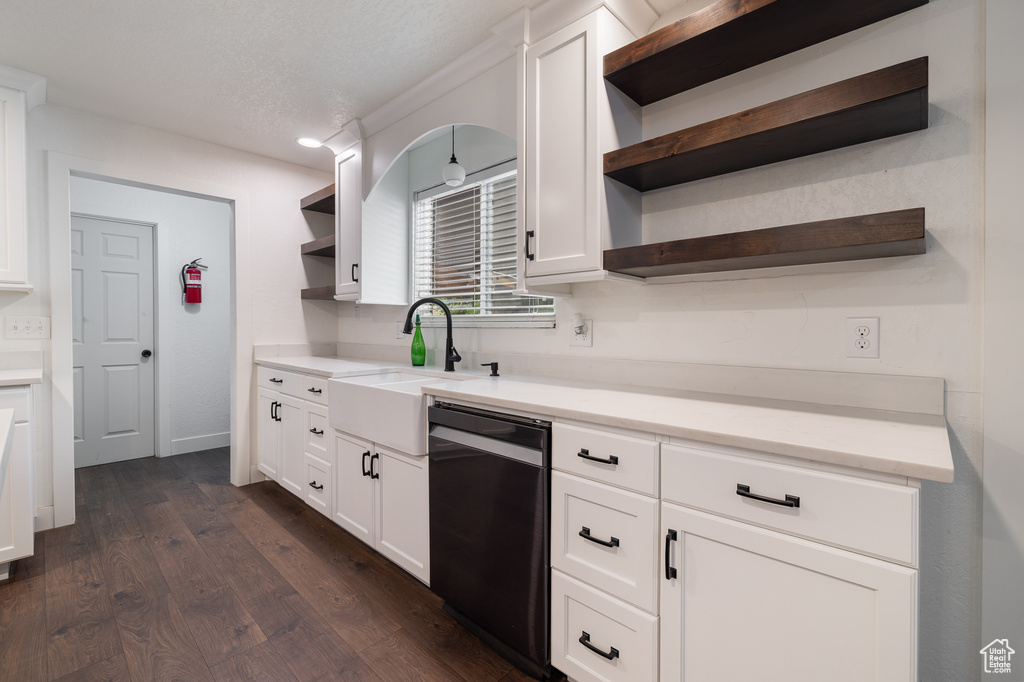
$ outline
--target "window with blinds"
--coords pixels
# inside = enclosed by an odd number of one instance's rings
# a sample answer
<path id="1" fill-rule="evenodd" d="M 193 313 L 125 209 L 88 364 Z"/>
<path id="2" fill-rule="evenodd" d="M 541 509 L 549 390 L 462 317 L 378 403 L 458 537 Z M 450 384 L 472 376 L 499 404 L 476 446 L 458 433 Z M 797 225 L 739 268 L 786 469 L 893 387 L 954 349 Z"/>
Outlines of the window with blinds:
<path id="1" fill-rule="evenodd" d="M 449 306 L 455 320 L 478 322 L 544 323 L 548 326 L 554 322 L 554 302 L 552 298 L 513 294 L 517 279 L 516 227 L 517 181 L 515 170 L 438 194 L 417 193 L 414 203 L 414 249 L 413 272 L 414 298 L 437 297 Z M 434 316 L 444 316 L 440 310 L 431 307 Z"/>

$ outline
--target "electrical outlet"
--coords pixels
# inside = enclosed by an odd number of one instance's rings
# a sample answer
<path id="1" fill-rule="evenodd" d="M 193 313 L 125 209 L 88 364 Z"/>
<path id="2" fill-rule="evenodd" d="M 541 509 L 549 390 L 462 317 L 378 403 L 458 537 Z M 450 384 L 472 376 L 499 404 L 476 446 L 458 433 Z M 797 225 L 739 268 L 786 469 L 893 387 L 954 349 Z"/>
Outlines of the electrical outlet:
<path id="1" fill-rule="evenodd" d="M 9 339 L 49 339 L 51 334 L 51 321 L 49 317 L 13 316 L 7 316 L 5 320 L 5 337 Z"/>
<path id="2" fill-rule="evenodd" d="M 395 321 L 395 339 L 398 340 L 405 339 L 406 335 L 403 333 L 404 323 L 403 321 Z"/>
<path id="3" fill-rule="evenodd" d="M 593 321 L 588 319 L 584 321 L 585 330 L 580 334 L 576 333 L 574 328 L 570 328 L 570 346 L 589 347 L 593 346 Z"/>
<path id="4" fill-rule="evenodd" d="M 879 328 L 879 318 L 847 318 L 847 331 L 846 335 L 847 357 L 856 358 L 879 358 L 880 341 Z"/>

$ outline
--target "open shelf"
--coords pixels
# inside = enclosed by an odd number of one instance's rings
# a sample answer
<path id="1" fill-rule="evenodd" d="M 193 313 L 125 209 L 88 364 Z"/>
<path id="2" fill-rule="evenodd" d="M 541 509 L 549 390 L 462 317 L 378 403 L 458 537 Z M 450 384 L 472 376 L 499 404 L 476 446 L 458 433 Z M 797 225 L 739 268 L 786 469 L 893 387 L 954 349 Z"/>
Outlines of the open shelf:
<path id="1" fill-rule="evenodd" d="M 301 255 L 308 255 L 335 258 L 335 235 L 332 234 L 325 237 L 305 243 L 300 246 L 300 251 Z"/>
<path id="2" fill-rule="evenodd" d="M 803 93 L 739 113 L 604 154 L 604 174 L 640 191 L 652 190 L 928 128 L 928 57 L 923 57 Z"/>
<path id="3" fill-rule="evenodd" d="M 335 214 L 335 183 L 332 184 L 305 197 L 300 200 L 300 209 L 333 215 Z"/>
<path id="4" fill-rule="evenodd" d="M 301 290 L 301 299 L 322 300 L 334 300 L 336 289 L 335 285 L 328 285 L 326 286 L 314 287 Z"/>
<path id="5" fill-rule="evenodd" d="M 750 0 L 722 0 L 604 56 L 604 77 L 640 105 L 646 105 L 762 63 L 927 4 L 927 0 Z"/>
<path id="6" fill-rule="evenodd" d="M 855 260 L 921 254 L 925 253 L 925 208 L 904 210 L 672 241 L 604 251 L 604 269 L 611 271 L 641 277 L 665 276 Z"/>

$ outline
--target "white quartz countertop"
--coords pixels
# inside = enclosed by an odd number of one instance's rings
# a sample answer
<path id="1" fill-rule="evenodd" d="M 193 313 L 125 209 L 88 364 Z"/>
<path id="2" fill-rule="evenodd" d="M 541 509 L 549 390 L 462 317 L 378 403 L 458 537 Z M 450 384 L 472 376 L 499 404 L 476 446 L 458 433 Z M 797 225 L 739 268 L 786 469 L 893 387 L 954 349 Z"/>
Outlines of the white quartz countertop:
<path id="1" fill-rule="evenodd" d="M 383 362 L 332 357 L 308 356 L 294 356 L 292 357 L 278 357 L 258 358 L 254 361 L 259 365 L 279 369 L 332 378 L 357 375 L 396 369 L 395 363 Z"/>
<path id="2" fill-rule="evenodd" d="M 35 384 L 41 383 L 42 379 L 42 369 L 0 369 L 0 387 L 5 386 L 11 386 Z"/>
<path id="3" fill-rule="evenodd" d="M 3 490 L 5 479 L 8 469 L 8 465 L 12 447 L 14 426 L 14 409 L 0 409 L 0 491 Z"/>
<path id="4" fill-rule="evenodd" d="M 477 404 L 642 431 L 697 441 L 743 448 L 853 468 L 943 482 L 953 481 L 953 462 L 944 416 L 917 414 L 740 397 L 593 384 L 503 377 L 428 384 L 421 391 L 442 399 L 461 400 Z"/>

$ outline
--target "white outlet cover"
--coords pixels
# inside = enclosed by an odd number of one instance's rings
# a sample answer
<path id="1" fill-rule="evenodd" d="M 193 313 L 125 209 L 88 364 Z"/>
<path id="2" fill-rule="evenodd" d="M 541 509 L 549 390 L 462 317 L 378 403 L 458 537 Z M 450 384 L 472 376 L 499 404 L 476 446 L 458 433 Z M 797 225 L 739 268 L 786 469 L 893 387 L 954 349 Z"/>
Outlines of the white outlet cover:
<path id="1" fill-rule="evenodd" d="M 879 318 L 847 318 L 845 341 L 846 351 L 846 356 L 852 358 L 879 358 L 880 345 Z"/>

